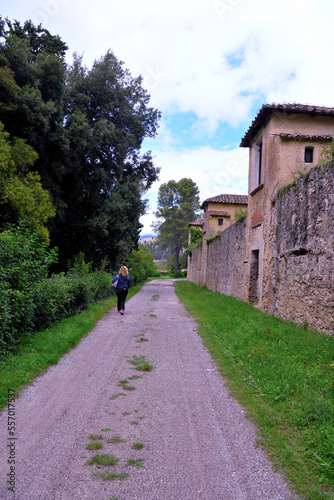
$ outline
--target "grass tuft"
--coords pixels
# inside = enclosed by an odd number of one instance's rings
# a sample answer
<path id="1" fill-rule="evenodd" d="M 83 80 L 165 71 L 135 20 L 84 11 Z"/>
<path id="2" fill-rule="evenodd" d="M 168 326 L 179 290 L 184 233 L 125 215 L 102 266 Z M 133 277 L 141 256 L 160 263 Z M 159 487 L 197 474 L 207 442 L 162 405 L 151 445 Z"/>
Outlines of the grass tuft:
<path id="1" fill-rule="evenodd" d="M 139 442 L 137 442 L 133 444 L 132 448 L 136 450 L 140 450 L 140 449 L 144 448 L 144 444 Z"/>
<path id="2" fill-rule="evenodd" d="M 102 440 L 102 435 L 100 434 L 98 435 L 92 434 L 91 433 L 88 437 L 89 439 L 94 440 Z"/>
<path id="3" fill-rule="evenodd" d="M 128 460 L 127 461 L 127 465 L 130 466 L 134 466 L 138 468 L 143 467 L 143 463 L 144 459 L 130 459 Z"/>
<path id="4" fill-rule="evenodd" d="M 140 371 L 151 371 L 153 370 L 153 366 L 147 362 L 146 357 L 144 356 L 136 356 L 136 355 L 130 360 L 127 361 L 133 365 L 134 365 L 135 369 L 139 370 Z"/>
<path id="5" fill-rule="evenodd" d="M 97 450 L 102 448 L 103 446 L 104 445 L 100 442 L 92 442 L 94 443 L 90 443 L 86 445 L 86 449 L 93 450 Z"/>
<path id="6" fill-rule="evenodd" d="M 118 464 L 119 460 L 118 458 L 111 454 L 98 454 L 94 456 L 87 462 L 88 465 L 92 465 L 96 464 L 97 465 L 114 466 Z"/>
<path id="7" fill-rule="evenodd" d="M 125 443 L 126 441 L 126 439 L 125 439 L 119 435 L 118 434 L 111 437 L 112 438 L 107 439 L 107 443 Z"/>

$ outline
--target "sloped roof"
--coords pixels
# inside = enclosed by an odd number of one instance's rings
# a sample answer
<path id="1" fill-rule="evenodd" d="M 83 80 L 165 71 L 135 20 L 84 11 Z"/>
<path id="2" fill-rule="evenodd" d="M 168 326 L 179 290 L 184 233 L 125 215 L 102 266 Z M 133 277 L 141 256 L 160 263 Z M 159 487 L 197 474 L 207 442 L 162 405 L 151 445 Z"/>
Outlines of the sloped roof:
<path id="1" fill-rule="evenodd" d="M 210 216 L 217 217 L 231 217 L 231 215 L 226 211 L 213 210 L 209 210 L 208 213 Z"/>
<path id="2" fill-rule="evenodd" d="M 241 141 L 240 147 L 249 147 L 251 143 L 251 139 L 255 136 L 266 120 L 274 111 L 291 113 L 308 114 L 312 116 L 320 115 L 325 116 L 334 116 L 334 108 L 317 106 L 293 103 L 287 103 L 281 104 L 274 103 L 270 104 L 264 104 L 252 122 L 249 128 L 244 136 Z"/>
<path id="3" fill-rule="evenodd" d="M 199 219 L 198 219 L 192 222 L 188 223 L 188 226 L 203 226 L 204 224 L 204 220 L 205 219 L 201 218 Z"/>
<path id="4" fill-rule="evenodd" d="M 202 203 L 201 208 L 204 209 L 208 204 L 209 203 L 217 203 L 236 204 L 247 204 L 248 202 L 248 196 L 246 195 L 224 194 L 222 194 L 207 199 Z"/>
<path id="5" fill-rule="evenodd" d="M 297 134 L 279 133 L 281 134 L 277 134 L 282 140 L 286 140 L 305 141 L 311 141 L 309 142 L 316 141 L 325 141 L 325 142 L 333 140 L 333 136 L 329 135 L 309 135 Z"/>

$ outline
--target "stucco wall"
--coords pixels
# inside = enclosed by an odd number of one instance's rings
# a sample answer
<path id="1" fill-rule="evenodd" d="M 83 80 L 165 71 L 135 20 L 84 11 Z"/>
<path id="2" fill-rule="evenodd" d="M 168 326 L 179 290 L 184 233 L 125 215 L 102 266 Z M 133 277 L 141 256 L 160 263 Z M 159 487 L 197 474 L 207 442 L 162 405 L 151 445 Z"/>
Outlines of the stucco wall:
<path id="1" fill-rule="evenodd" d="M 271 263 L 266 270 L 267 279 L 266 300 L 263 302 L 269 304 L 268 312 L 300 324 L 306 322 L 308 326 L 329 333 L 334 333 L 334 165 L 319 169 L 313 169 L 307 177 L 298 179 L 295 186 L 283 191 L 278 195 L 271 219 L 271 225 L 269 237 L 273 244 L 273 253 Z"/>

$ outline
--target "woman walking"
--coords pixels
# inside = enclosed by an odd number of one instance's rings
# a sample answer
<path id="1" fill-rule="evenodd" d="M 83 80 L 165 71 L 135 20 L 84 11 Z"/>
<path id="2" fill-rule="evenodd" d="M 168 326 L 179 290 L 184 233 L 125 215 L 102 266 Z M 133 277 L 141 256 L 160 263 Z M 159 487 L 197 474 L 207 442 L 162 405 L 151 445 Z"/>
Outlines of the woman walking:
<path id="1" fill-rule="evenodd" d="M 128 270 L 126 266 L 122 266 L 119 271 L 119 274 L 114 277 L 112 281 L 114 284 L 117 279 L 118 281 L 116 289 L 117 301 L 117 311 L 124 316 L 125 312 L 125 300 L 128 293 L 128 289 L 130 288 L 131 284 L 130 278 L 128 274 Z"/>

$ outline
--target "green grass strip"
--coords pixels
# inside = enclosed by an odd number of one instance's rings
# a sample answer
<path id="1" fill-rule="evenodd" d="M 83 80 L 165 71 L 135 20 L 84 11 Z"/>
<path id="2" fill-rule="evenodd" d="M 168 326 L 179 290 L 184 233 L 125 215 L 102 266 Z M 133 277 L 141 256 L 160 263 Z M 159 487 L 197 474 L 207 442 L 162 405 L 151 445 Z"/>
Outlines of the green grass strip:
<path id="1" fill-rule="evenodd" d="M 6 355 L 4 359 L 0 364 L 0 409 L 7 405 L 8 397 L 8 388 L 16 392 L 44 371 L 50 366 L 58 363 L 59 359 L 66 353 L 75 347 L 84 336 L 88 334 L 110 309 L 116 306 L 116 295 L 90 306 L 79 314 L 62 320 L 53 327 L 29 337 L 19 348 L 17 353 Z M 140 290 L 142 284 L 133 287 L 129 289 L 128 299 Z"/>
<path id="2" fill-rule="evenodd" d="M 334 494 L 334 337 L 306 330 L 296 325 L 265 314 L 246 303 L 210 291 L 188 282 L 175 282 L 176 294 L 184 303 L 188 311 L 197 319 L 200 334 L 226 380 L 231 392 L 248 411 L 249 415 L 258 428 L 259 442 L 268 452 L 276 469 L 284 474 L 297 491 L 309 500 L 333 500 Z"/>

